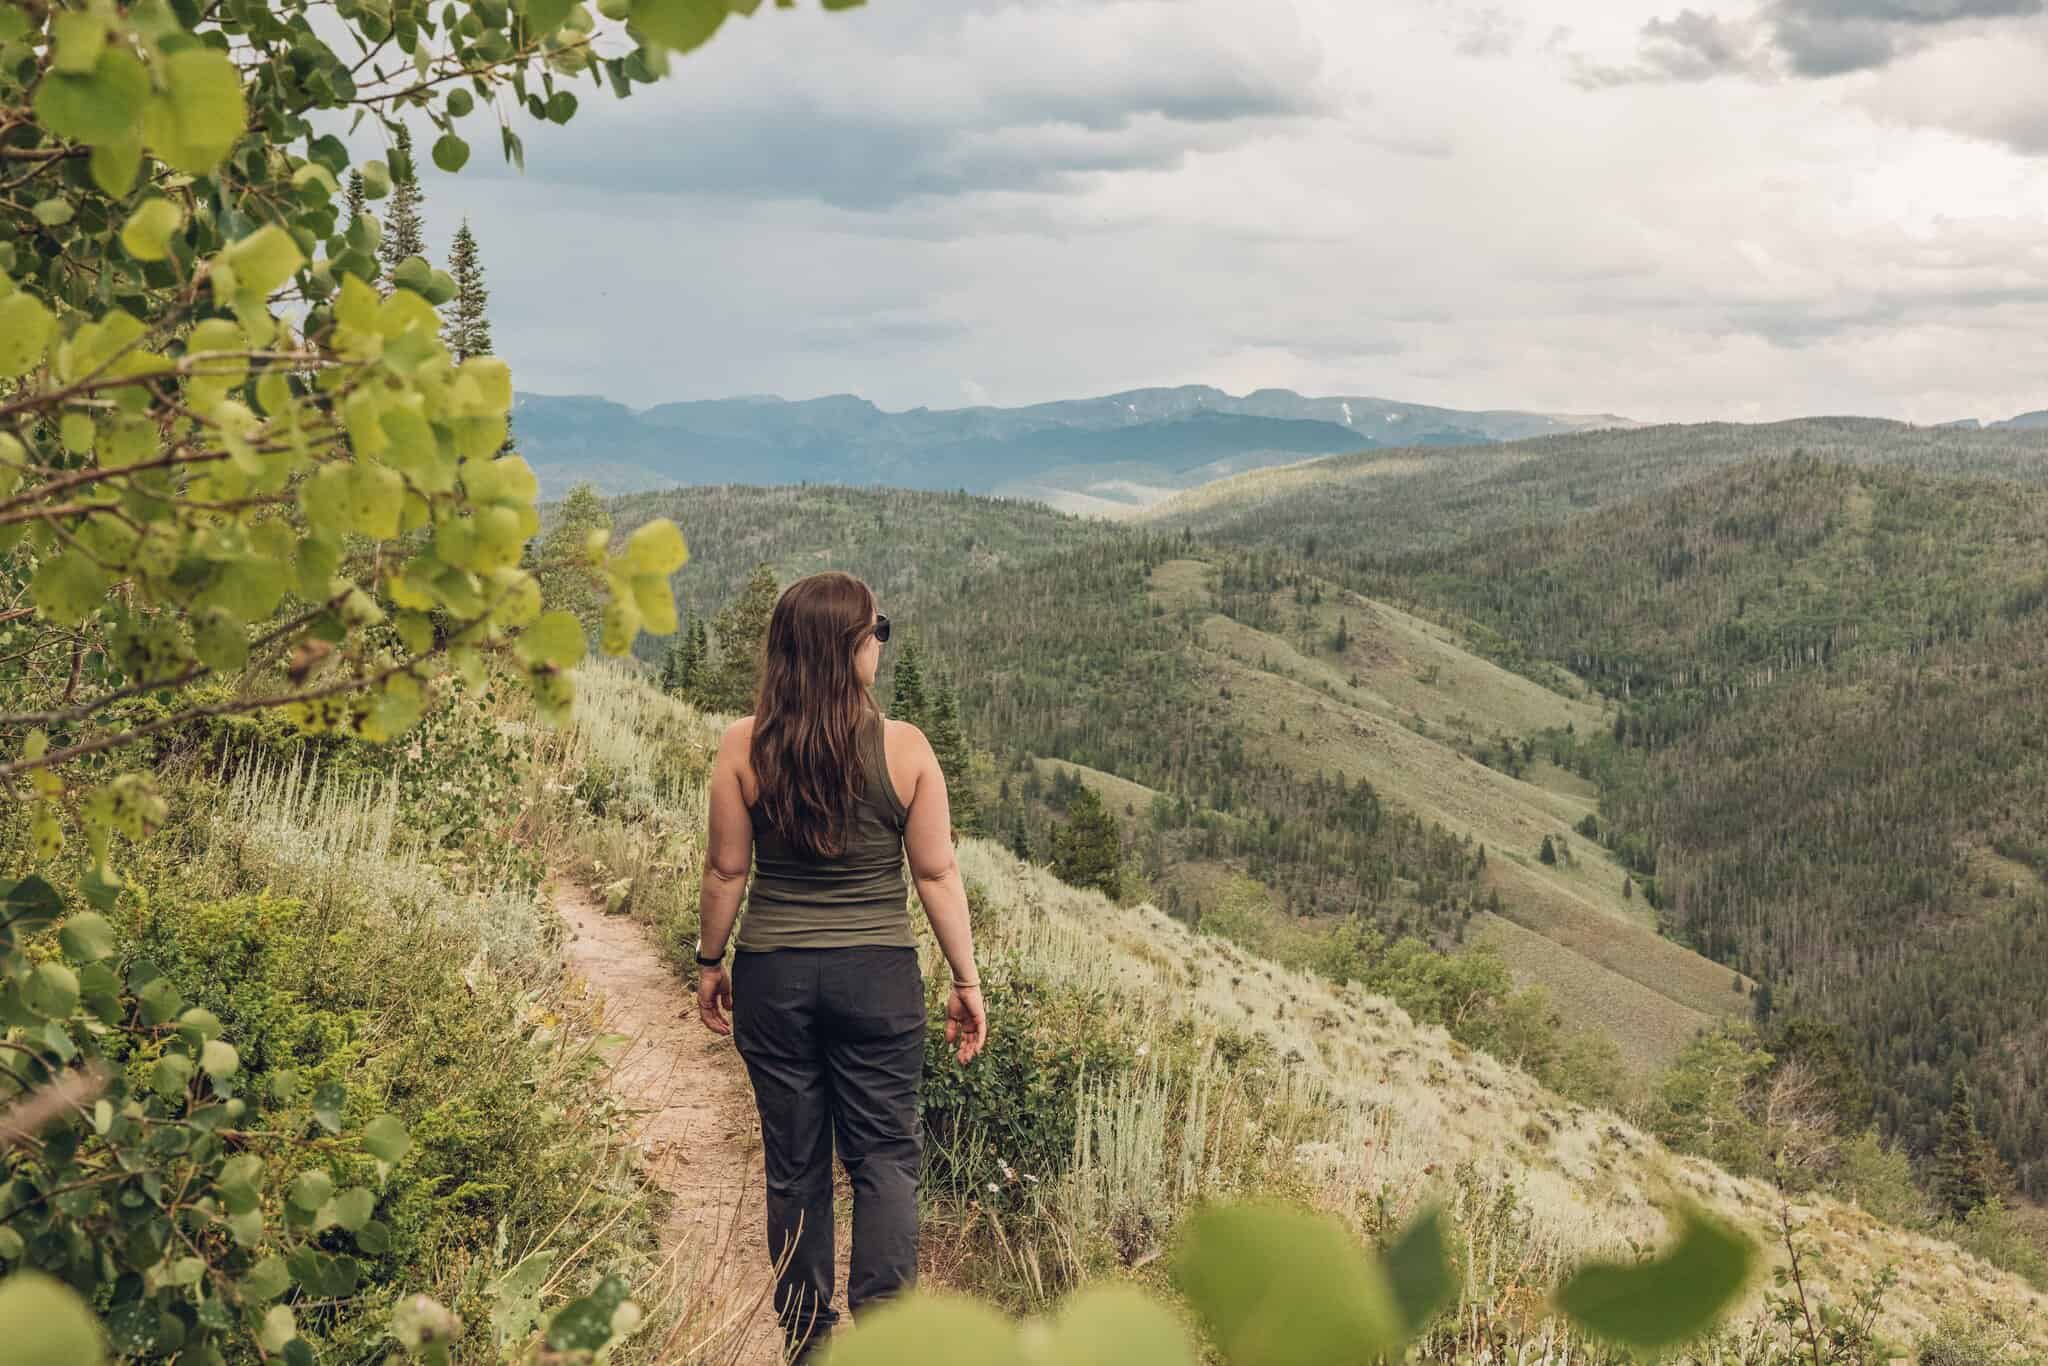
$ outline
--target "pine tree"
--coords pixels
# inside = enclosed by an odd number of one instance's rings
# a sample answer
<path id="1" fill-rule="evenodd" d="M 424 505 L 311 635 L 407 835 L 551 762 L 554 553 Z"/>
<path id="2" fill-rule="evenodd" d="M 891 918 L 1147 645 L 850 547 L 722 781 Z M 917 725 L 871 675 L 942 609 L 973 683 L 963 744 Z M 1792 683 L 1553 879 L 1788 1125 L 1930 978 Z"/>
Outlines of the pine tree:
<path id="1" fill-rule="evenodd" d="M 1121 896 L 1121 839 L 1116 821 L 1092 789 L 1080 784 L 1068 801 L 1066 823 L 1052 831 L 1052 867 L 1054 874 L 1075 887 L 1097 888 L 1113 899 Z"/>
<path id="2" fill-rule="evenodd" d="M 1958 1219 L 1995 1199 L 2002 1199 L 2012 1190 L 2012 1178 L 1995 1148 L 1977 1126 L 1973 1104 L 1964 1078 L 1959 1073 L 1953 1083 L 1951 1100 L 1931 1167 L 1931 1191 L 1940 1209 Z"/>
<path id="3" fill-rule="evenodd" d="M 455 236 L 449 259 L 449 272 L 456 284 L 456 293 L 450 309 L 443 339 L 458 363 L 471 357 L 494 354 L 486 307 L 489 298 L 475 237 L 465 218 Z"/>
<path id="4" fill-rule="evenodd" d="M 720 612 L 713 629 L 718 655 L 717 669 L 708 670 L 701 704 L 708 710 L 738 716 L 753 710 L 767 628 L 781 591 L 773 567 L 765 562 L 756 567 L 740 597 Z"/>
<path id="5" fill-rule="evenodd" d="M 536 573 L 545 603 L 571 611 L 583 625 L 587 638 L 596 638 L 603 605 L 585 555 L 585 541 L 591 530 L 611 528 L 610 514 L 594 488 L 586 483 L 575 486 L 552 516 L 552 524 L 537 546 L 529 545 L 525 565 Z"/>
<path id="6" fill-rule="evenodd" d="M 389 282 L 400 265 L 409 258 L 424 255 L 426 250 L 423 219 L 421 213 L 422 194 L 419 186 L 409 130 L 401 124 L 391 162 L 393 187 L 378 253 L 385 280 Z"/>
<path id="7" fill-rule="evenodd" d="M 971 785 L 971 750 L 959 725 L 955 692 L 942 680 L 934 680 L 931 694 L 928 737 L 946 779 L 953 827 L 963 832 L 977 833 L 981 827 L 977 800 Z"/>
<path id="8" fill-rule="evenodd" d="M 895 664 L 890 715 L 894 718 L 925 729 L 929 718 L 929 704 L 924 687 L 921 655 L 914 641 L 905 641 Z"/>
<path id="9" fill-rule="evenodd" d="M 360 170 L 352 170 L 347 181 L 344 216 L 338 228 L 339 232 L 344 230 L 367 211 L 367 198 L 365 182 Z"/>
<path id="10" fill-rule="evenodd" d="M 1543 839 L 1539 852 L 1539 859 L 1543 864 L 1553 866 L 1559 861 L 1552 836 L 1546 835 Z"/>
<path id="11" fill-rule="evenodd" d="M 705 635 L 701 619 L 691 619 L 681 624 L 671 638 L 664 659 L 660 682 L 663 692 L 692 699 L 701 683 Z"/>

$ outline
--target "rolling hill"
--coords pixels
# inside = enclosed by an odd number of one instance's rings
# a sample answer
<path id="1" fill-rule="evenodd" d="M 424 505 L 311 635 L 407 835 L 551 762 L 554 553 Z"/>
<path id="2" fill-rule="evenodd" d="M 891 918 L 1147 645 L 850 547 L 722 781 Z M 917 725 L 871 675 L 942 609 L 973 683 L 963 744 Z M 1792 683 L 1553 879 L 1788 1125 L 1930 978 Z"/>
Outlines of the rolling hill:
<path id="1" fill-rule="evenodd" d="M 1642 427 L 1544 437 L 1452 452 L 1425 449 L 1371 450 L 1240 475 L 1179 494 L 1142 512 L 1146 524 L 1247 548 L 1269 548 L 1326 559 L 1452 547 L 1471 537 L 1522 526 L 1560 523 L 1593 509 L 1672 489 L 1723 468 L 1761 459 L 1804 457 L 1840 464 L 1906 468 L 1934 474 L 2048 481 L 2048 430 L 1929 428 L 1863 418 L 1819 418 L 1758 425 L 1721 423 Z"/>

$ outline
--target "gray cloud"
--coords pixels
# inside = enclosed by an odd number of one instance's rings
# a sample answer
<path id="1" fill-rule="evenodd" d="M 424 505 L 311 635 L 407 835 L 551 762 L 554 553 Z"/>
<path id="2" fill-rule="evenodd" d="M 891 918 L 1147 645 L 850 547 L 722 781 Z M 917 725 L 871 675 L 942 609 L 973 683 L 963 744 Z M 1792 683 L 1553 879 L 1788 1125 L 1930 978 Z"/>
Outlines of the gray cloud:
<path id="1" fill-rule="evenodd" d="M 1756 15 L 1732 19 L 1686 9 L 1668 19 L 1650 19 L 1640 31 L 1636 62 L 1622 66 L 1604 66 L 1580 61 L 1574 79 L 1592 88 L 1648 82 L 1687 82 L 1733 75 L 1767 79 L 1780 73 L 1799 78 L 1818 79 L 1880 68 L 1947 37 L 1942 31 L 1965 32 L 1986 22 L 2031 18 L 2048 11 L 2048 0 L 1769 0 Z"/>
<path id="2" fill-rule="evenodd" d="M 818 200 L 842 209 L 877 212 L 916 197 L 1063 190 L 1094 174 L 1171 170 L 1189 155 L 1237 146 L 1280 125 L 1333 112 L 1317 81 L 1322 56 L 1287 25 L 1274 25 L 1246 40 L 1221 5 L 1114 0 L 1087 9 L 1055 3 L 988 5 L 880 28 L 850 24 L 789 30 L 776 44 L 774 80 L 733 80 L 717 67 L 710 79 L 668 82 L 623 105 L 588 107 L 576 122 L 529 149 L 528 173 L 544 181 L 612 190 Z"/>
<path id="3" fill-rule="evenodd" d="M 1641 29 L 1637 62 L 1621 67 L 1582 64 L 1574 77 L 1579 83 L 1593 88 L 1649 82 L 1695 82 L 1733 74 L 1759 75 L 1768 69 L 1761 28 L 1754 20 L 1731 20 L 1687 8 L 1668 19 L 1652 18 Z"/>
<path id="4" fill-rule="evenodd" d="M 1508 15 L 1498 7 L 1488 7 L 1469 12 L 1463 16 L 1463 26 L 1454 46 L 1458 55 L 1475 58 L 1502 58 L 1512 55 L 1520 43 L 1526 26 L 1521 20 Z"/>

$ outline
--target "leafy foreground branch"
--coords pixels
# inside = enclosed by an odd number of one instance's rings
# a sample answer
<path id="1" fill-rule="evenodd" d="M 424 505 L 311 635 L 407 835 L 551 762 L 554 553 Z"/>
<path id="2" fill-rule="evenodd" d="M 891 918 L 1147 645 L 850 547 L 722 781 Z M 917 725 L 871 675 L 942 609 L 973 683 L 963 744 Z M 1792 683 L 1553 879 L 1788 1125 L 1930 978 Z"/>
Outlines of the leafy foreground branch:
<path id="1" fill-rule="evenodd" d="M 270 714 L 309 734 L 384 742 L 410 732 L 459 684 L 502 671 L 522 678 L 543 718 L 566 717 L 587 632 L 574 614 L 548 606 L 524 549 L 539 529 L 533 472 L 508 450 L 509 369 L 488 355 L 450 355 L 440 314 L 457 284 L 418 255 L 380 261 L 378 221 L 341 192 L 353 161 L 341 129 L 380 126 L 398 150 L 357 166 L 364 201 L 412 180 L 406 119 L 431 124 L 433 162 L 452 174 L 470 159 L 463 119 L 494 122 L 507 160 L 523 159 L 515 115 L 563 124 L 577 112 L 576 82 L 624 98 L 757 0 L 465 0 L 464 4 L 31 0 L 0 5 L 0 811 L 27 813 L 0 889 L 0 1265 L 0 1357 L 37 1366 L 103 1357 L 312 1361 L 321 1330 L 368 1295 L 367 1269 L 393 1245 L 379 1205 L 413 1141 L 392 1115 L 351 1115 L 340 1082 L 244 1065 L 235 1038 L 144 957 L 122 958 L 106 913 L 147 903 L 118 871 L 117 840 L 141 840 L 169 817 L 149 751 L 223 717 Z M 641 528 L 615 551 L 603 533 L 583 539 L 554 570 L 604 595 L 598 642 L 611 654 L 676 626 L 667 577 L 687 558 L 681 532 L 666 522 Z M 622 1281 L 610 1278 L 503 1345 L 530 1358 L 588 1359 L 638 1322 Z M 445 1361 L 463 1326 L 447 1308 L 411 1295 L 389 1321 L 400 1350 Z"/>
<path id="2" fill-rule="evenodd" d="M 1174 1262 L 1172 1280 L 1229 1366 L 1315 1366 L 1397 1359 L 1457 1292 L 1439 1215 L 1427 1213 L 1408 1227 L 1383 1258 L 1368 1257 L 1339 1222 L 1283 1208 L 1247 1205 L 1212 1209 L 1192 1219 Z M 993 1309 L 962 1299 L 925 1295 L 877 1314 L 831 1353 L 830 1366 L 911 1366 L 968 1359 L 993 1365 L 1112 1363 L 1124 1366 L 1195 1366 L 1202 1358 L 1182 1321 L 1159 1301 L 1130 1286 L 1104 1286 L 1075 1293 L 1050 1321 L 1014 1325 Z M 1632 1265 L 1598 1264 L 1583 1267 L 1556 1292 L 1556 1308 L 1589 1332 L 1624 1347 L 1651 1355 L 1698 1337 L 1735 1303 L 1750 1278 L 1756 1252 L 1750 1241 L 1702 1213 L 1686 1211 L 1678 1243 L 1659 1260 Z"/>

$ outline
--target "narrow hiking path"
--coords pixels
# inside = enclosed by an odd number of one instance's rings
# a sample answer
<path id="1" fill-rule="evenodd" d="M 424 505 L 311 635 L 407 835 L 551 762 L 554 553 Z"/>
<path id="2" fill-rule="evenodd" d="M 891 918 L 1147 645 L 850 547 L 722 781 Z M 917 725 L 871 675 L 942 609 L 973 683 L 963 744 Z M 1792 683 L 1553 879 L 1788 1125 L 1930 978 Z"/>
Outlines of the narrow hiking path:
<path id="1" fill-rule="evenodd" d="M 592 895 L 563 876 L 552 882 L 554 903 L 571 933 L 565 951 L 569 970 L 584 982 L 595 1003 L 595 1029 L 628 1038 L 611 1065 L 610 1089 L 632 1114 L 632 1136 L 643 1152 L 647 1175 L 674 1198 L 661 1235 L 663 1252 L 676 1256 L 692 1293 L 747 1321 L 719 1331 L 709 1359 L 723 1366 L 778 1366 L 780 1336 L 769 1297 L 770 1266 L 766 1241 L 762 1145 L 750 1084 L 731 1040 L 713 1035 L 697 1019 L 694 994 L 664 959 L 648 930 L 627 915 L 608 915 Z M 838 1173 L 838 1304 L 844 1309 L 848 1194 Z"/>

